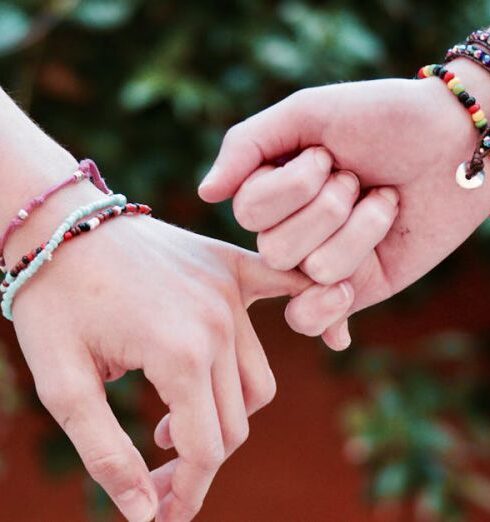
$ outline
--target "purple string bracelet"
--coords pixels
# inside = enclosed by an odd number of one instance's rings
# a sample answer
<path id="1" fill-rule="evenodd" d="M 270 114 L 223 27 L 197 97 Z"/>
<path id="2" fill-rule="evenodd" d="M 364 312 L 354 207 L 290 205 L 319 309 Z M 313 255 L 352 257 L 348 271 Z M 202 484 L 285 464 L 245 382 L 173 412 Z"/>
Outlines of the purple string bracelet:
<path id="1" fill-rule="evenodd" d="M 5 231 L 0 237 L 0 269 L 4 274 L 6 271 L 6 265 L 4 257 L 4 249 L 7 241 L 11 234 L 24 223 L 35 209 L 39 207 L 52 195 L 73 183 L 77 183 L 85 179 L 89 179 L 96 187 L 106 194 L 112 194 L 112 192 L 108 187 L 103 179 L 97 166 L 93 160 L 89 159 L 85 159 L 80 162 L 77 170 L 65 180 L 51 187 L 40 195 L 30 200 L 17 214 L 10 222 Z"/>

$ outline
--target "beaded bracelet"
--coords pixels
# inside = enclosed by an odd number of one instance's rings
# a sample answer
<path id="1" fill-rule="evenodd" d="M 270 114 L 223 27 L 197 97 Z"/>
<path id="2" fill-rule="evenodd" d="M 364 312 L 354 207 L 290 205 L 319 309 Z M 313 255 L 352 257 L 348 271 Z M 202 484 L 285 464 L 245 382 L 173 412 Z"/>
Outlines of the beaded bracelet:
<path id="1" fill-rule="evenodd" d="M 418 72 L 417 77 L 420 79 L 426 78 L 432 76 L 438 77 L 444 81 L 449 89 L 458 99 L 469 112 L 475 126 L 480 133 L 484 132 L 488 122 L 485 114 L 478 103 L 476 103 L 476 99 L 469 94 L 461 83 L 460 79 L 441 65 L 433 64 L 421 68 Z"/>
<path id="2" fill-rule="evenodd" d="M 472 44 L 458 44 L 449 49 L 446 54 L 445 59 L 445 63 L 448 63 L 453 60 L 461 57 L 469 59 L 474 62 L 486 69 L 488 71 L 490 71 L 490 54 L 483 49 L 476 45 Z M 490 48 L 488 50 L 490 53 Z"/>
<path id="3" fill-rule="evenodd" d="M 490 151 L 490 130 L 486 116 L 474 97 L 470 96 L 461 83 L 460 79 L 441 65 L 433 64 L 420 68 L 417 74 L 417 78 L 421 79 L 433 76 L 437 77 L 443 80 L 449 89 L 458 99 L 470 114 L 474 125 L 482 135 L 470 161 L 461 163 L 456 170 L 456 181 L 462 188 L 469 189 L 479 188 L 483 183 L 485 178 L 484 163 L 483 161 Z"/>
<path id="4" fill-rule="evenodd" d="M 65 180 L 53 186 L 38 196 L 29 201 L 24 207 L 20 209 L 15 217 L 11 220 L 4 233 L 0 238 L 0 270 L 5 273 L 6 267 L 3 252 L 6 243 L 11 234 L 24 223 L 35 209 L 40 206 L 51 196 L 62 189 L 73 183 L 77 183 L 85 179 L 89 179 L 93 184 L 103 192 L 107 194 L 112 194 L 101 175 L 95 163 L 89 159 L 85 159 L 80 162 L 77 170 Z"/>
<path id="5" fill-rule="evenodd" d="M 490 32 L 487 30 L 478 30 L 471 33 L 466 39 L 466 44 L 477 44 L 478 46 L 490 51 Z"/>
<path id="6" fill-rule="evenodd" d="M 123 207 L 127 202 L 125 195 L 117 194 L 82 207 L 72 212 L 61 224 L 55 231 L 43 250 L 39 253 L 26 269 L 21 272 L 15 280 L 9 286 L 3 296 L 1 306 L 4 317 L 12 321 L 12 306 L 14 297 L 28 279 L 34 276 L 46 261 L 50 261 L 52 257 L 52 253 L 56 250 L 63 240 L 64 234 L 74 226 L 77 221 L 101 209 L 116 205 Z"/>
<path id="7" fill-rule="evenodd" d="M 122 207 L 118 206 L 114 206 L 99 213 L 87 221 L 77 224 L 64 233 L 62 242 L 68 241 L 79 235 L 93 230 L 104 222 L 120 215 L 126 215 L 130 216 L 137 215 L 150 215 L 152 211 L 151 206 L 135 203 L 130 203 Z M 45 248 L 47 243 L 42 243 L 41 245 L 32 250 L 21 258 L 21 259 L 11 270 L 7 272 L 6 276 L 0 285 L 0 293 L 4 293 L 8 287 L 23 270 L 27 268 L 37 255 L 41 253 Z"/>

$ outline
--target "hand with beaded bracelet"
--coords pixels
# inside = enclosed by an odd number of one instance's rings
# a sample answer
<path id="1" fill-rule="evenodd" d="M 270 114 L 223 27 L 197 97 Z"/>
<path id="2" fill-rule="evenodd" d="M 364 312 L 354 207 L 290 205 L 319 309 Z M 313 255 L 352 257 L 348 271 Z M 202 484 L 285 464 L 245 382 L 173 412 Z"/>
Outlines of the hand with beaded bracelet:
<path id="1" fill-rule="evenodd" d="M 295 295 L 312 283 L 298 271 L 278 272 L 266 267 L 257 254 L 180 229 L 145 215 L 130 217 L 123 215 L 53 251 L 52 262 L 46 263 L 18 290 L 12 309 L 15 330 L 41 400 L 72 441 L 89 473 L 107 492 L 130 522 L 147 522 L 155 516 L 170 522 L 191 520 L 200 507 L 219 466 L 248 436 L 248 417 L 269 402 L 275 393 L 275 382 L 266 357 L 247 314 L 247 307 L 256 299 L 283 294 Z M 68 178 L 79 167 L 74 158 L 43 133 L 0 90 L 0 229 L 4 230 L 26 201 Z M 140 367 L 169 409 L 156 429 L 156 443 L 163 448 L 175 447 L 178 456 L 151 473 L 118 422 L 106 400 L 104 383 Z M 94 202 L 112 201 L 90 183 L 71 184 L 51 195 L 22 226 L 13 232 L 4 248 L 7 267 L 14 267 L 18 259 L 51 236 L 62 239 L 60 227 L 78 215 L 76 209 L 93 208 Z"/>
<path id="2" fill-rule="evenodd" d="M 462 84 L 481 106 L 483 113 L 470 113 L 448 88 L 460 89 L 459 83 L 451 86 L 434 77 L 418 80 L 394 79 L 348 83 L 305 89 L 230 129 L 224 140 L 213 168 L 200 186 L 199 193 L 209 203 L 232 197 L 235 217 L 244 228 L 258 232 L 258 249 L 271 267 L 288 268 L 298 265 L 317 284 L 292 300 L 286 309 L 286 319 L 294 330 L 307 335 L 321 335 L 326 343 L 334 349 L 343 349 L 350 343 L 346 319 L 355 312 L 388 298 L 420 278 L 458 247 L 490 213 L 490 182 L 476 182 L 471 171 L 468 181 L 481 187 L 476 190 L 467 190 L 457 183 L 456 172 L 461 182 L 461 165 L 479 153 L 478 166 L 482 170 L 486 161 L 481 136 L 475 124 L 482 121 L 484 113 L 490 114 L 490 76 L 482 67 L 464 58 L 459 58 L 446 65 L 448 71 L 461 79 Z M 350 211 L 342 200 L 328 201 L 315 173 L 311 159 L 319 145 L 329 152 L 328 162 L 337 169 L 355 172 L 367 197 L 355 205 L 347 222 L 338 227 L 338 215 Z M 354 297 L 346 311 L 345 304 L 329 296 L 342 283 Z M 380 186 L 386 194 L 386 185 L 394 189 L 392 207 L 375 198 Z M 275 172 L 271 165 L 275 158 L 289 156 L 295 158 Z M 301 173 L 304 186 L 300 191 L 297 184 L 287 180 L 293 172 Z"/>

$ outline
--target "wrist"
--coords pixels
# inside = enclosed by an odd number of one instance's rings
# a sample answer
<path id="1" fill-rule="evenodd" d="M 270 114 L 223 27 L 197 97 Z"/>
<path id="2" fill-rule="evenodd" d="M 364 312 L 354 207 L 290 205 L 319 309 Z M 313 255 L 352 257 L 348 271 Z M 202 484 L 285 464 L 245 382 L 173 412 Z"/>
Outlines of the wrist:
<path id="1" fill-rule="evenodd" d="M 459 58 L 445 65 L 445 68 L 454 73 L 460 78 L 462 83 L 470 94 L 475 97 L 477 101 L 481 106 L 485 113 L 490 117 L 490 74 L 482 67 L 468 59 L 463 58 Z"/>
<path id="2" fill-rule="evenodd" d="M 54 194 L 46 200 L 44 204 L 34 210 L 33 215 L 29 217 L 22 226 L 13 233 L 7 242 L 4 252 L 7 267 L 11 267 L 18 261 L 20 257 L 49 239 L 58 226 L 72 211 L 81 206 L 104 198 L 105 194 L 100 191 L 87 180 L 73 185 L 69 185 L 59 192 Z M 71 168 L 63 178 L 68 176 L 76 170 L 76 163 L 75 168 Z M 48 186 L 43 186 L 37 193 L 44 191 Z"/>
<path id="3" fill-rule="evenodd" d="M 447 87 L 446 83 L 436 76 L 432 76 L 416 83 L 428 96 L 424 96 L 426 118 L 434 122 L 438 137 L 447 136 L 441 143 L 452 143 L 451 147 L 453 151 L 457 151 L 461 162 L 470 160 L 481 138 L 481 133 L 476 127 L 470 112 Z M 443 67 L 452 73 L 459 79 L 465 90 L 480 106 L 486 116 L 490 119 L 490 90 L 488 86 L 490 75 L 479 65 L 467 59 L 458 58 Z"/>

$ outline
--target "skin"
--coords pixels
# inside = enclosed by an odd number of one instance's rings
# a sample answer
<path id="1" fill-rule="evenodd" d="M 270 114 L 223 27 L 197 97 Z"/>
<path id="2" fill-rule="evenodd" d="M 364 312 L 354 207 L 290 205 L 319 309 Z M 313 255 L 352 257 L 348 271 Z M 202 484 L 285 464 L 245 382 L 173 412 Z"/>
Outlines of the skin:
<path id="1" fill-rule="evenodd" d="M 456 184 L 454 177 L 457 166 L 472 155 L 478 136 L 467 113 L 439 78 L 430 78 L 422 81 L 393 79 L 332 85 L 299 91 L 283 101 L 235 126 L 227 133 L 213 168 L 200 186 L 199 193 L 205 201 L 215 202 L 232 197 L 236 219 L 245 228 L 258 232 L 258 249 L 271 268 L 288 269 L 297 265 L 317 284 L 291 300 L 286 310 L 286 319 L 294 330 L 307 335 L 321 335 L 326 343 L 334 349 L 344 349 L 350 342 L 346 319 L 355 312 L 388 298 L 420 278 L 458 247 L 488 215 L 490 208 L 490 185 L 488 181 L 478 190 L 464 190 Z M 490 112 L 489 74 L 471 61 L 458 59 L 447 67 L 460 76 L 468 91 Z M 352 196 L 334 184 L 337 173 L 321 180 L 315 166 L 317 154 L 326 154 L 333 171 L 352 171 L 358 178 L 365 197 L 353 204 Z M 277 168 L 274 160 L 285 155 L 295 156 L 287 165 Z M 340 286 L 347 290 L 344 300 L 332 298 Z"/>
<path id="2" fill-rule="evenodd" d="M 211 177 L 200 188 L 201 197 L 212 202 L 234 196 L 235 213 L 244 226 L 259 231 L 259 246 L 267 263 L 282 270 L 297 263 L 317 284 L 295 272 L 274 270 L 252 253 L 175 228 L 148 217 L 119 218 L 59 250 L 50 265 L 20 292 L 13 306 L 14 324 L 24 355 L 32 371 L 40 399 L 71 438 L 91 476 L 103 486 L 128 520 L 188 521 L 196 514 L 220 464 L 245 440 L 248 432 L 247 417 L 272 399 L 276 387 L 267 360 L 245 311 L 254 299 L 284 294 L 293 296 L 285 315 L 293 328 L 313 336 L 320 332 L 333 347 L 345 345 L 346 319 L 353 312 L 385 298 L 416 280 L 461 243 L 488 214 L 489 184 L 479 191 L 465 193 L 454 184 L 453 173 L 460 160 L 470 156 L 476 137 L 467 116 L 436 79 L 420 82 L 397 80 L 342 85 L 303 91 L 233 129 L 227 136 Z M 4 94 L 0 95 L 0 142 L 3 148 L 0 158 L 0 225 L 4 226 L 26 200 L 76 169 L 74 158 L 37 129 Z M 141 367 L 171 412 L 156 427 L 155 442 L 165 448 L 174 444 L 179 456 L 151 474 L 107 405 L 103 383 Z M 74 207 L 100 197 L 93 187 L 83 183 L 50 199 L 7 244 L 6 257 L 9 266 L 41 240 Z M 486 108 L 485 75 L 474 65 L 460 62 L 453 65 Z M 288 152 L 298 156 L 274 178 L 272 160 Z M 338 234 L 350 230 L 350 240 L 338 244 Z M 348 172 L 355 172 L 361 188 L 351 188 L 356 181 Z M 369 193 L 358 203 L 358 190 Z M 319 226 L 324 216 L 327 233 Z M 282 183 L 286 175 L 294 181 Z"/>
<path id="3" fill-rule="evenodd" d="M 103 487 L 130 522 L 156 521 L 187 522 L 195 516 L 220 465 L 248 437 L 248 417 L 273 399 L 276 384 L 264 352 L 245 311 L 254 300 L 285 294 L 296 295 L 312 283 L 298 271 L 281 272 L 271 269 L 254 253 L 185 231 L 148 216 L 121 216 L 63 246 L 55 254 L 52 261 L 21 289 L 13 304 L 14 326 L 22 351 L 33 375 L 39 399 L 69 436 L 90 475 Z M 77 168 L 76 160 L 35 126 L 5 94 L 0 92 L 0 142 L 3 148 L 0 158 L 0 225 L 3 229 L 24 202 L 53 183 L 72 174 Z M 151 473 L 108 405 L 103 382 L 120 378 L 127 370 L 141 369 L 169 410 L 156 429 L 155 440 L 163 448 L 174 446 L 179 456 Z M 101 198 L 101 193 L 86 180 L 54 195 L 9 239 L 5 253 L 8 266 L 47 238 L 64 217 L 76 207 Z"/>

